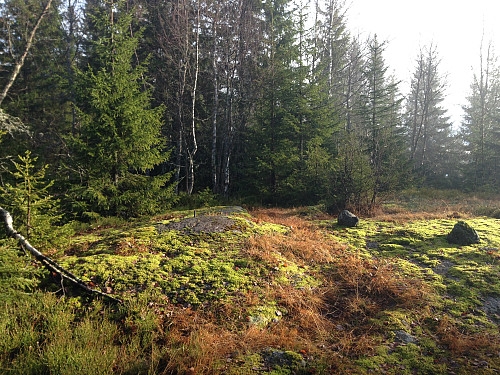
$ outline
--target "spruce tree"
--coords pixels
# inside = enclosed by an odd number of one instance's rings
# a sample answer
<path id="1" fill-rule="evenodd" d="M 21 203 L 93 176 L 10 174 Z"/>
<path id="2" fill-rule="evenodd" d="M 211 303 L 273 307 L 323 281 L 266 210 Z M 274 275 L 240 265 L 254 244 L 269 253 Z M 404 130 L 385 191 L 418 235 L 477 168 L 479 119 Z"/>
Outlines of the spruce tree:
<path id="1" fill-rule="evenodd" d="M 397 90 L 397 84 L 391 77 L 387 77 L 387 68 L 383 56 L 385 44 L 378 41 L 376 35 L 368 44 L 368 55 L 365 68 L 366 81 L 367 85 L 364 94 L 365 106 L 363 111 L 365 115 L 365 145 L 372 172 L 372 190 L 369 202 L 369 207 L 373 207 L 379 192 L 392 190 L 399 185 L 407 175 L 407 165 L 404 155 L 404 146 L 402 136 L 400 113 L 401 100 Z"/>
<path id="2" fill-rule="evenodd" d="M 130 28 L 132 16 L 123 12 L 116 14 L 114 7 L 110 7 L 109 13 L 103 12 L 95 24 L 100 34 L 93 46 L 93 50 L 97 63 L 86 71 L 78 73 L 81 125 L 72 141 L 75 169 L 79 170 L 82 184 L 73 190 L 74 195 L 80 203 L 80 210 L 109 215 L 131 216 L 153 212 L 161 205 L 168 206 L 171 201 L 172 187 L 166 185 L 171 175 L 166 174 L 154 176 L 154 168 L 165 161 L 167 157 L 160 135 L 161 131 L 163 106 L 151 108 L 151 97 L 145 77 L 146 71 L 146 63 L 133 65 L 139 34 L 131 35 Z"/>
<path id="3" fill-rule="evenodd" d="M 411 90 L 406 102 L 405 121 L 407 140 L 414 172 L 427 183 L 442 186 L 446 175 L 450 173 L 450 167 L 452 162 L 449 157 L 452 142 L 451 131 L 451 124 L 442 103 L 444 99 L 445 84 L 439 73 L 439 58 L 436 50 L 432 45 L 420 51 L 411 84 Z"/>
<path id="4" fill-rule="evenodd" d="M 493 47 L 490 43 L 485 50 L 481 49 L 479 71 L 474 74 L 470 95 L 467 99 L 468 103 L 464 108 L 465 114 L 461 130 L 461 135 L 467 151 L 464 156 L 466 184 L 473 189 L 497 191 L 500 181 L 500 68 L 493 52 Z"/>
<path id="5" fill-rule="evenodd" d="M 263 4 L 266 23 L 264 51 L 261 57 L 261 95 L 257 107 L 250 148 L 253 153 L 251 166 L 248 173 L 251 178 L 247 186 L 254 191 L 258 191 L 261 198 L 268 202 L 276 203 L 284 198 L 289 199 L 290 186 L 287 181 L 291 176 L 299 160 L 297 149 L 298 144 L 297 140 L 300 127 L 300 121 L 296 110 L 300 108 L 295 84 L 299 78 L 297 70 L 292 68 L 292 63 L 296 61 L 299 52 L 297 46 L 293 45 L 296 32 L 294 28 L 292 16 L 286 0 L 270 0 Z"/>
<path id="6" fill-rule="evenodd" d="M 30 151 L 26 151 L 24 156 L 19 156 L 17 162 L 13 160 L 14 170 L 10 172 L 13 178 L 14 184 L 7 183 L 3 186 L 0 186 L 0 205 L 11 213 L 13 217 L 15 227 L 32 243 L 36 246 L 46 247 L 54 242 L 61 233 L 61 229 L 56 226 L 61 220 L 62 216 L 58 211 L 58 202 L 49 194 L 49 190 L 54 181 L 45 181 L 45 176 L 47 165 L 37 168 L 35 164 L 38 158 L 32 157 Z"/>

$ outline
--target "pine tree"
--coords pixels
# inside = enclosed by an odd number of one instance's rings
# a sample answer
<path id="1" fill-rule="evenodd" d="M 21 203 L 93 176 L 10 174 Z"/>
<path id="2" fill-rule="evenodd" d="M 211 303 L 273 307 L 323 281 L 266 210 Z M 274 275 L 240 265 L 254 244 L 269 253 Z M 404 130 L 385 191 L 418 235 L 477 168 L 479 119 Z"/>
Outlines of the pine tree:
<path id="1" fill-rule="evenodd" d="M 110 8 L 111 16 L 105 13 L 96 23 L 101 35 L 94 47 L 98 68 L 90 68 L 85 72 L 79 72 L 79 89 L 81 125 L 72 141 L 75 166 L 80 171 L 81 185 L 74 190 L 75 197 L 82 202 L 81 210 L 97 212 L 103 214 L 129 216 L 156 211 L 159 205 L 168 206 L 171 202 L 172 188 L 165 186 L 170 177 L 168 174 L 153 176 L 153 169 L 167 159 L 167 155 L 163 151 L 163 144 L 160 137 L 163 107 L 151 108 L 151 96 L 145 79 L 146 69 L 145 64 L 133 65 L 135 51 L 138 41 L 138 32 L 132 37 L 130 32 L 131 14 L 120 13 L 118 18 L 113 14 L 116 9 Z"/>

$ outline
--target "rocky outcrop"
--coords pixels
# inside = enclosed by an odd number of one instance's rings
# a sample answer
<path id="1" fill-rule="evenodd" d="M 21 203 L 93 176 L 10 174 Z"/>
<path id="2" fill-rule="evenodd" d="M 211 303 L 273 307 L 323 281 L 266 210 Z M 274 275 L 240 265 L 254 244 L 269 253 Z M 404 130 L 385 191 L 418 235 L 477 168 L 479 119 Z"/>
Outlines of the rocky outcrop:
<path id="1" fill-rule="evenodd" d="M 189 233 L 221 233 L 230 230 L 236 231 L 241 229 L 241 221 L 237 222 L 235 219 L 227 216 L 243 214 L 247 214 L 247 211 L 243 208 L 239 206 L 226 206 L 224 207 L 216 207 L 204 208 L 193 210 L 193 216 L 175 220 L 165 224 L 158 224 L 155 226 L 158 233 L 174 230 Z"/>
<path id="2" fill-rule="evenodd" d="M 159 233 L 172 230 L 194 233 L 220 233 L 232 229 L 237 229 L 236 220 L 225 216 L 200 216 L 196 217 L 193 217 L 181 219 L 180 221 L 173 221 L 169 223 L 156 225 L 156 228 Z"/>
<path id="3" fill-rule="evenodd" d="M 459 221 L 448 235 L 446 240 L 450 243 L 465 246 L 481 242 L 479 236 L 477 233 L 470 225 L 463 221 Z"/>

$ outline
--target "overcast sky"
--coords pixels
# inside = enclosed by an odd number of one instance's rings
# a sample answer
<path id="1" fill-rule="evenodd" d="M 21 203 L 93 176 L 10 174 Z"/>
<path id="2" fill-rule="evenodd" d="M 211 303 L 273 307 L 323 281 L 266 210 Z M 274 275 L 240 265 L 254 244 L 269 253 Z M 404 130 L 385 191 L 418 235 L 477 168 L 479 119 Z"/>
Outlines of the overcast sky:
<path id="1" fill-rule="evenodd" d="M 347 23 L 351 32 L 359 35 L 362 40 L 376 33 L 379 40 L 387 40 L 388 44 L 385 54 L 386 63 L 398 79 L 402 80 L 401 90 L 403 94 L 407 93 L 411 76 L 415 68 L 415 59 L 421 47 L 434 43 L 441 59 L 440 74 L 447 77 L 448 87 L 445 105 L 456 127 L 461 120 L 462 113 L 461 106 L 465 104 L 465 99 L 469 92 L 473 71 L 477 71 L 479 64 L 479 52 L 484 29 L 485 44 L 492 41 L 497 50 L 500 51 L 500 0 L 476 0 L 472 1 L 460 0 L 346 0 L 347 14 Z"/>

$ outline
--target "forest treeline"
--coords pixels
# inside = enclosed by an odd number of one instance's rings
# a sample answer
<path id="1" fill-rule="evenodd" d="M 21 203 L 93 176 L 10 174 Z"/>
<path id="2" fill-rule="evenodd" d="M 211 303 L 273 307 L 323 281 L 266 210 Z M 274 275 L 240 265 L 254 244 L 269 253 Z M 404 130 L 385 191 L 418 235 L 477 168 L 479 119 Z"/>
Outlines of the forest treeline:
<path id="1" fill-rule="evenodd" d="M 174 0 L 5 0 L 0 5 L 0 88 L 9 87 L 0 98 L 1 112 L 0 173 L 3 205 L 12 204 L 21 189 L 36 181 L 39 190 L 57 197 L 67 211 L 81 216 L 93 213 L 124 216 L 151 213 L 195 192 L 211 193 L 253 203 L 288 205 L 324 203 L 332 210 L 348 207 L 373 207 L 380 193 L 412 185 L 471 190 L 496 190 L 500 184 L 500 70 L 490 44 L 477 51 L 478 66 L 465 104 L 463 123 L 454 128 L 443 104 L 447 89 L 437 47 L 430 45 L 416 50 L 410 92 L 400 92 L 398 80 L 389 74 L 390 61 L 383 59 L 386 42 L 373 36 L 364 41 L 350 32 L 346 24 L 347 8 L 338 0 L 297 3 L 289 0 Z M 29 52 L 26 47 L 38 22 Z M 20 64 L 21 68 L 15 78 L 13 73 Z"/>

